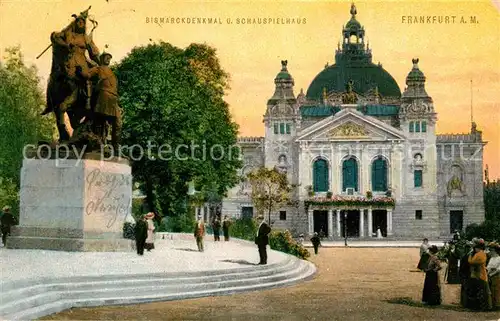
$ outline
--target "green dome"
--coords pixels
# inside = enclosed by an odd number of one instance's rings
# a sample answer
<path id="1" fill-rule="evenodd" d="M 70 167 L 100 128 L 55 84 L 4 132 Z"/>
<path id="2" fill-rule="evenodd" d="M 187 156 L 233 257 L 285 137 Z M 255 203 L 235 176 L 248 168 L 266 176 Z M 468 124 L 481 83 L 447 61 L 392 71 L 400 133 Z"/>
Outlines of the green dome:
<path id="1" fill-rule="evenodd" d="M 425 76 L 418 66 L 419 59 L 417 57 L 416 59 L 412 59 L 413 64 L 413 68 L 412 69 L 407 76 L 406 81 L 407 84 L 411 82 L 425 82 L 426 79 Z"/>
<path id="2" fill-rule="evenodd" d="M 352 31 L 358 30 L 362 28 L 360 23 L 353 17 L 348 21 L 348 22 L 345 27 L 345 29 L 348 29 Z"/>
<path id="3" fill-rule="evenodd" d="M 286 71 L 282 71 L 277 74 L 276 79 L 292 79 L 291 75 Z"/>
<path id="4" fill-rule="evenodd" d="M 346 85 L 351 79 L 354 83 L 354 91 L 362 95 L 377 86 L 381 96 L 401 97 L 401 92 L 399 86 L 391 75 L 379 65 L 371 63 L 364 63 L 362 64 L 337 64 L 327 67 L 316 76 L 308 88 L 306 96 L 310 99 L 320 99 L 323 95 L 323 87 L 328 91 L 345 92 Z"/>

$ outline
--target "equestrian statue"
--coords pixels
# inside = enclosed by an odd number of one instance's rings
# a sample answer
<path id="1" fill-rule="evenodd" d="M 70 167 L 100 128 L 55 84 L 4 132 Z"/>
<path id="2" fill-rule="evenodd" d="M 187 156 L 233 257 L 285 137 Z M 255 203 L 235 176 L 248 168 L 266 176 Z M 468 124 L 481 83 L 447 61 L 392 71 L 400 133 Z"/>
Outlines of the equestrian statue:
<path id="1" fill-rule="evenodd" d="M 78 15 L 72 15 L 73 21 L 65 28 L 58 32 L 53 32 L 50 37 L 51 43 L 37 58 L 51 47 L 52 51 L 52 65 L 46 93 L 46 107 L 41 115 L 46 115 L 53 112 L 55 116 L 59 135 L 59 144 L 67 144 L 82 148 L 87 152 L 97 149 L 106 144 L 110 127 L 113 147 L 117 148 L 121 125 L 121 110 L 118 104 L 117 80 L 109 66 L 112 55 L 106 52 L 101 53 L 92 38 L 93 32 L 97 26 L 97 22 L 89 17 L 90 7 Z M 65 113 L 68 118 L 73 131 L 71 135 L 65 123 Z M 91 21 L 93 25 L 91 32 L 87 35 L 87 20 Z"/>

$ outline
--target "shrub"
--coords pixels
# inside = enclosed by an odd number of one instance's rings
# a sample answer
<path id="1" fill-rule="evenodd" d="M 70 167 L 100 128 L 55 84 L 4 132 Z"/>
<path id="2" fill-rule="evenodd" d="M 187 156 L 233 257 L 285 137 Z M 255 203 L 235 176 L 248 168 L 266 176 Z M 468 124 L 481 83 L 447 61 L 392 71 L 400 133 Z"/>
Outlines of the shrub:
<path id="1" fill-rule="evenodd" d="M 229 230 L 230 236 L 241 239 L 252 241 L 254 242 L 257 231 L 257 227 L 254 220 L 250 218 L 241 218 L 236 220 L 230 225 Z"/>
<path id="2" fill-rule="evenodd" d="M 279 251 L 293 255 L 302 259 L 307 259 L 310 255 L 309 251 L 300 244 L 295 241 L 292 237 L 291 233 L 287 230 L 282 231 L 280 230 L 275 230 L 270 233 L 269 240 L 270 247 L 271 249 Z"/>
<path id="3" fill-rule="evenodd" d="M 125 222 L 123 228 L 123 238 L 128 239 L 135 240 L 135 224 L 130 222 Z"/>
<path id="4" fill-rule="evenodd" d="M 500 222 L 491 220 L 487 220 L 480 224 L 472 224 L 468 225 L 465 232 L 466 238 L 470 240 L 475 237 L 482 238 L 487 241 L 500 240 Z"/>
<path id="5" fill-rule="evenodd" d="M 193 233 L 195 221 L 194 216 L 194 209 L 192 209 L 186 213 L 182 213 L 178 215 L 165 217 L 162 219 L 166 222 L 162 224 L 164 227 L 165 231 L 169 232 L 184 233 Z"/>
<path id="6" fill-rule="evenodd" d="M 368 199 L 372 199 L 373 198 L 373 194 L 372 191 L 367 191 L 366 194 L 366 198 Z"/>
<path id="7" fill-rule="evenodd" d="M 332 198 L 333 194 L 331 191 L 328 191 L 326 195 L 326 196 L 328 199 Z"/>

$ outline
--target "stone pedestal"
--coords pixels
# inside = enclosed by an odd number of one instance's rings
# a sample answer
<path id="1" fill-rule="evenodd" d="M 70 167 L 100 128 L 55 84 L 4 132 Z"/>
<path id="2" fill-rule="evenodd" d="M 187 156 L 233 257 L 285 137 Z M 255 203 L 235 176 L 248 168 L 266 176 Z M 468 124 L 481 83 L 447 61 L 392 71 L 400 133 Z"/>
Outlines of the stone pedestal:
<path id="1" fill-rule="evenodd" d="M 132 183 L 131 168 L 126 160 L 112 161 L 85 159 L 24 159 L 21 173 L 19 226 L 14 227 L 12 233 L 7 242 L 7 247 L 17 249 L 35 249 L 73 251 L 129 251 L 133 250 L 132 241 L 123 238 L 123 223 L 131 215 Z"/>

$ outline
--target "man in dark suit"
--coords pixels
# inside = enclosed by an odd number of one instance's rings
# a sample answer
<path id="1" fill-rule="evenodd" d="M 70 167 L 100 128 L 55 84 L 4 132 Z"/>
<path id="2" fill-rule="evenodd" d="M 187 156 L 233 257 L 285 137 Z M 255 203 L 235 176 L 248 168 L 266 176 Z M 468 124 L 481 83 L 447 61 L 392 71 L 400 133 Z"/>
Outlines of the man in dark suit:
<path id="1" fill-rule="evenodd" d="M 148 225 L 145 217 L 143 215 L 137 222 L 135 228 L 135 235 L 137 254 L 139 255 L 143 255 L 144 251 L 144 249 L 147 237 Z"/>
<path id="2" fill-rule="evenodd" d="M 259 225 L 257 235 L 255 239 L 255 243 L 256 245 L 257 243 L 259 252 L 260 260 L 259 264 L 263 265 L 267 264 L 267 253 L 266 246 L 268 245 L 269 241 L 268 235 L 271 231 L 271 227 L 264 221 L 264 216 L 260 216 L 256 218 Z"/>

